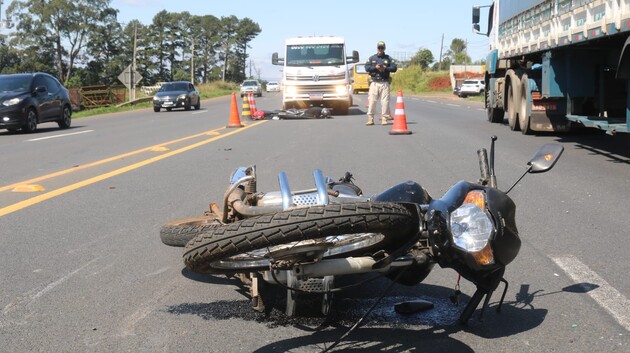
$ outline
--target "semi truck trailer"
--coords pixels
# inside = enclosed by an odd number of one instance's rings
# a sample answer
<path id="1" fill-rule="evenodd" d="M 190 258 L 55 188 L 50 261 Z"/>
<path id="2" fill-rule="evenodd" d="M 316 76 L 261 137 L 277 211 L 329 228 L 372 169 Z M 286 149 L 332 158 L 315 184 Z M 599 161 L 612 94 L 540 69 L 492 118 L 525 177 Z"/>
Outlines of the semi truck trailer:
<path id="1" fill-rule="evenodd" d="M 486 6 L 474 6 L 472 10 L 473 32 L 489 36 L 489 52 L 486 59 L 485 84 L 485 104 L 488 121 L 502 124 L 506 115 L 510 129 L 528 134 L 538 131 L 567 131 L 575 126 L 591 127 L 604 130 L 609 134 L 630 133 L 630 0 L 496 0 Z M 480 21 L 482 17 L 487 18 L 487 24 Z"/>

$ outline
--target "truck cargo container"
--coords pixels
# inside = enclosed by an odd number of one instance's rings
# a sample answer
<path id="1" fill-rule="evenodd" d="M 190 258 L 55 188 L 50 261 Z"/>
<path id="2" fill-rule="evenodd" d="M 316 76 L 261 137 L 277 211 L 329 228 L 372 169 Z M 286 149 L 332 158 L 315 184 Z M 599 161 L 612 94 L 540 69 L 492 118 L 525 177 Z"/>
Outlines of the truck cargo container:
<path id="1" fill-rule="evenodd" d="M 496 0 L 490 5 L 473 7 L 473 31 L 489 36 L 489 52 L 486 59 L 485 82 L 485 102 L 488 120 L 494 123 L 503 122 L 506 114 L 509 128 L 527 134 L 537 131 L 566 131 L 575 125 L 601 129 L 610 134 L 630 132 L 630 0 Z M 480 20 L 482 11 L 486 11 L 488 21 L 482 30 Z"/>

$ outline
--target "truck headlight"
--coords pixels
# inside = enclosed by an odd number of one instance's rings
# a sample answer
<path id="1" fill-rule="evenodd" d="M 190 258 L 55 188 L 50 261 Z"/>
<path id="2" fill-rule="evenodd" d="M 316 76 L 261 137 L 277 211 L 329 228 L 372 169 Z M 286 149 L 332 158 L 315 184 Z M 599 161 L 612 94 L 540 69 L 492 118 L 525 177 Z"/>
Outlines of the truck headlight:
<path id="1" fill-rule="evenodd" d="M 287 95 L 296 95 L 297 93 L 297 88 L 293 86 L 292 86 L 284 88 Z"/>
<path id="2" fill-rule="evenodd" d="M 470 191 L 463 204 L 451 213 L 449 221 L 451 232 L 455 246 L 464 251 L 472 254 L 476 262 L 482 265 L 485 265 L 494 263 L 494 256 L 489 241 L 494 232 L 494 224 L 488 213 L 484 210 L 485 196 L 483 192 L 479 191 Z"/>
<path id="3" fill-rule="evenodd" d="M 335 87 L 337 94 L 345 94 L 349 91 L 347 91 L 347 87 L 344 85 L 339 85 Z"/>

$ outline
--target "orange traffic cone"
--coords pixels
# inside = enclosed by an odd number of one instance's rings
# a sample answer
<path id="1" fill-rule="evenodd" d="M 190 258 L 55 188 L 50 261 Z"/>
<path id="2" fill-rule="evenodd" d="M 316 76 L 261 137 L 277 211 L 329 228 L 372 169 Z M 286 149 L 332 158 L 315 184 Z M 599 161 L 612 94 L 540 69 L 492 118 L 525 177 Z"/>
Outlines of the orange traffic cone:
<path id="1" fill-rule="evenodd" d="M 250 118 L 251 120 L 252 116 L 252 113 L 250 109 L 249 95 L 246 97 L 248 98 L 242 99 L 242 110 L 241 114 L 243 118 L 243 119 Z"/>
<path id="2" fill-rule="evenodd" d="M 233 91 L 232 96 L 231 109 L 230 111 L 229 124 L 225 127 L 230 128 L 243 127 L 243 126 L 240 121 L 235 93 Z"/>
<path id="3" fill-rule="evenodd" d="M 392 129 L 389 133 L 391 135 L 400 135 L 404 134 L 405 135 L 413 133 L 407 129 L 406 116 L 404 109 L 404 105 L 402 93 L 402 90 L 399 90 L 397 96 L 395 112 L 394 121 Z"/>

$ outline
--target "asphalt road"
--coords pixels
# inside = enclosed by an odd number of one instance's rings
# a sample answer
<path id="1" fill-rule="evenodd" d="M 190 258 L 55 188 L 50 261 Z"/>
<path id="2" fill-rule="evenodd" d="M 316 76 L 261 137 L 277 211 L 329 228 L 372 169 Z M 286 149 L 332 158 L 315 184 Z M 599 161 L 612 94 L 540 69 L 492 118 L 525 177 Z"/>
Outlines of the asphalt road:
<path id="1" fill-rule="evenodd" d="M 228 128 L 230 97 L 204 101 L 200 111 L 155 112 L 146 110 L 73 120 L 73 128 L 59 131 L 54 124 L 40 125 L 38 134 L 10 134 L 0 130 L 0 320 L 0 352 L 321 352 L 345 333 L 383 293 L 389 282 L 384 278 L 336 296 L 333 313 L 327 322 L 312 310 L 320 304 L 307 298 L 300 307 L 298 317 L 288 318 L 276 307 L 266 316 L 250 310 L 248 294 L 236 279 L 193 274 L 184 270 L 180 249 L 163 245 L 158 237 L 160 226 L 170 220 L 201 215 L 210 202 L 220 201 L 234 167 L 256 164 L 259 191 L 277 190 L 277 172 L 286 171 L 292 190 L 314 187 L 312 173 L 316 167 L 336 180 L 349 170 L 367 195 L 378 193 L 401 181 L 415 180 L 437 198 L 458 180 L 477 180 L 479 173 L 476 150 L 489 145 L 491 135 L 497 135 L 496 171 L 500 188 L 506 189 L 518 178 L 538 146 L 552 141 L 562 144 L 566 151 L 550 173 L 526 176 L 510 194 L 517 204 L 517 222 L 523 243 L 519 256 L 507 269 L 505 277 L 510 283 L 501 314 L 495 311 L 500 296 L 496 292 L 480 322 L 478 311 L 467 327 L 457 324 L 458 315 L 475 288 L 461 281 L 462 299 L 458 307 L 448 299 L 457 283 L 456 272 L 436 267 L 423 283 L 415 287 L 394 286 L 362 325 L 332 351 L 394 352 L 630 352 L 630 295 L 629 264 L 630 136 L 607 136 L 595 131 L 527 136 L 510 131 L 507 125 L 487 123 L 480 103 L 452 97 L 404 97 L 409 135 L 388 135 L 391 126 L 364 126 L 366 95 L 356 96 L 351 115 L 319 120 L 244 121 L 244 128 Z M 394 313 L 392 304 L 411 298 L 427 299 L 434 304 L 434 309 L 407 317 Z M 267 94 L 256 100 L 258 109 L 271 110 L 280 107 L 279 94 Z M 352 283 L 357 278 L 341 279 L 339 283 Z"/>

